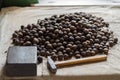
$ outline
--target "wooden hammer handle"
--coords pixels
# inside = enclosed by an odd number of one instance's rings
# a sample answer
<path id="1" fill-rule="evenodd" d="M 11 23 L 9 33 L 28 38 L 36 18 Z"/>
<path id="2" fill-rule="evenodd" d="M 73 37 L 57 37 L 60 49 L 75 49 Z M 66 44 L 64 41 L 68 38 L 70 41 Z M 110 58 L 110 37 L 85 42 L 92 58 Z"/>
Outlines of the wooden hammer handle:
<path id="1" fill-rule="evenodd" d="M 75 65 L 78 64 L 87 63 L 94 62 L 103 61 L 107 59 L 107 55 L 98 55 L 96 56 L 88 57 L 79 59 L 71 60 L 58 62 L 54 64 L 58 67 L 56 68 L 58 68 L 62 67 Z"/>

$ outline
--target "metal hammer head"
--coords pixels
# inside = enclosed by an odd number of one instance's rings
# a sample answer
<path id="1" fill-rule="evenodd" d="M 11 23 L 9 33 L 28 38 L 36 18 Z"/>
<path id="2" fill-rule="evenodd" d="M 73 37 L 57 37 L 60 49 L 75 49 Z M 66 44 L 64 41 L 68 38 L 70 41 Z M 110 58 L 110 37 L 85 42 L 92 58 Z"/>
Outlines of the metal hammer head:
<path id="1" fill-rule="evenodd" d="M 47 66 L 50 71 L 51 72 L 55 74 L 57 72 L 57 68 L 54 62 L 49 55 L 47 58 Z"/>

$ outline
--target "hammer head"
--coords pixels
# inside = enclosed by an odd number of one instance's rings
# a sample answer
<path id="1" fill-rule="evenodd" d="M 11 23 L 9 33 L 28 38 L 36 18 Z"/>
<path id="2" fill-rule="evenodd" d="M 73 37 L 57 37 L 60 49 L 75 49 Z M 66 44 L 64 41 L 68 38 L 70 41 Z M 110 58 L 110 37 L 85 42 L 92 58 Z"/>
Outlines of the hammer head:
<path id="1" fill-rule="evenodd" d="M 57 68 L 54 62 L 50 56 L 48 56 L 47 59 L 47 67 L 50 71 L 51 72 L 55 74 L 57 72 Z"/>

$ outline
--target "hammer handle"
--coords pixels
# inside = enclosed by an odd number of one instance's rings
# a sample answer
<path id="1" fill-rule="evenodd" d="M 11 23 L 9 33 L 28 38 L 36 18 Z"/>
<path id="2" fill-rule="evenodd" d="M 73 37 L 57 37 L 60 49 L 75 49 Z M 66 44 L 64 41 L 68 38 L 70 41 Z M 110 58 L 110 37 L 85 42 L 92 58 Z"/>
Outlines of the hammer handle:
<path id="1" fill-rule="evenodd" d="M 68 66 L 76 65 L 76 64 L 89 63 L 94 62 L 103 61 L 107 59 L 107 55 L 100 55 L 96 56 L 89 57 L 78 59 L 73 60 L 63 61 L 55 63 L 55 64 L 57 67 L 58 68 Z"/>

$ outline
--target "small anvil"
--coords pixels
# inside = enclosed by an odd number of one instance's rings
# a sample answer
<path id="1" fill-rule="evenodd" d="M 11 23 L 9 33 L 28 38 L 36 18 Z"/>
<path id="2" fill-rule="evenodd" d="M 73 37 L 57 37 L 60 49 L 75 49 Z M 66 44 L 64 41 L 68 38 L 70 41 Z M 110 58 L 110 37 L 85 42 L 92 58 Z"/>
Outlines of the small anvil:
<path id="1" fill-rule="evenodd" d="M 6 67 L 6 76 L 18 77 L 29 76 L 36 76 L 37 74 L 37 47 L 35 46 L 12 46 L 14 47 L 9 47 L 7 56 Z"/>

